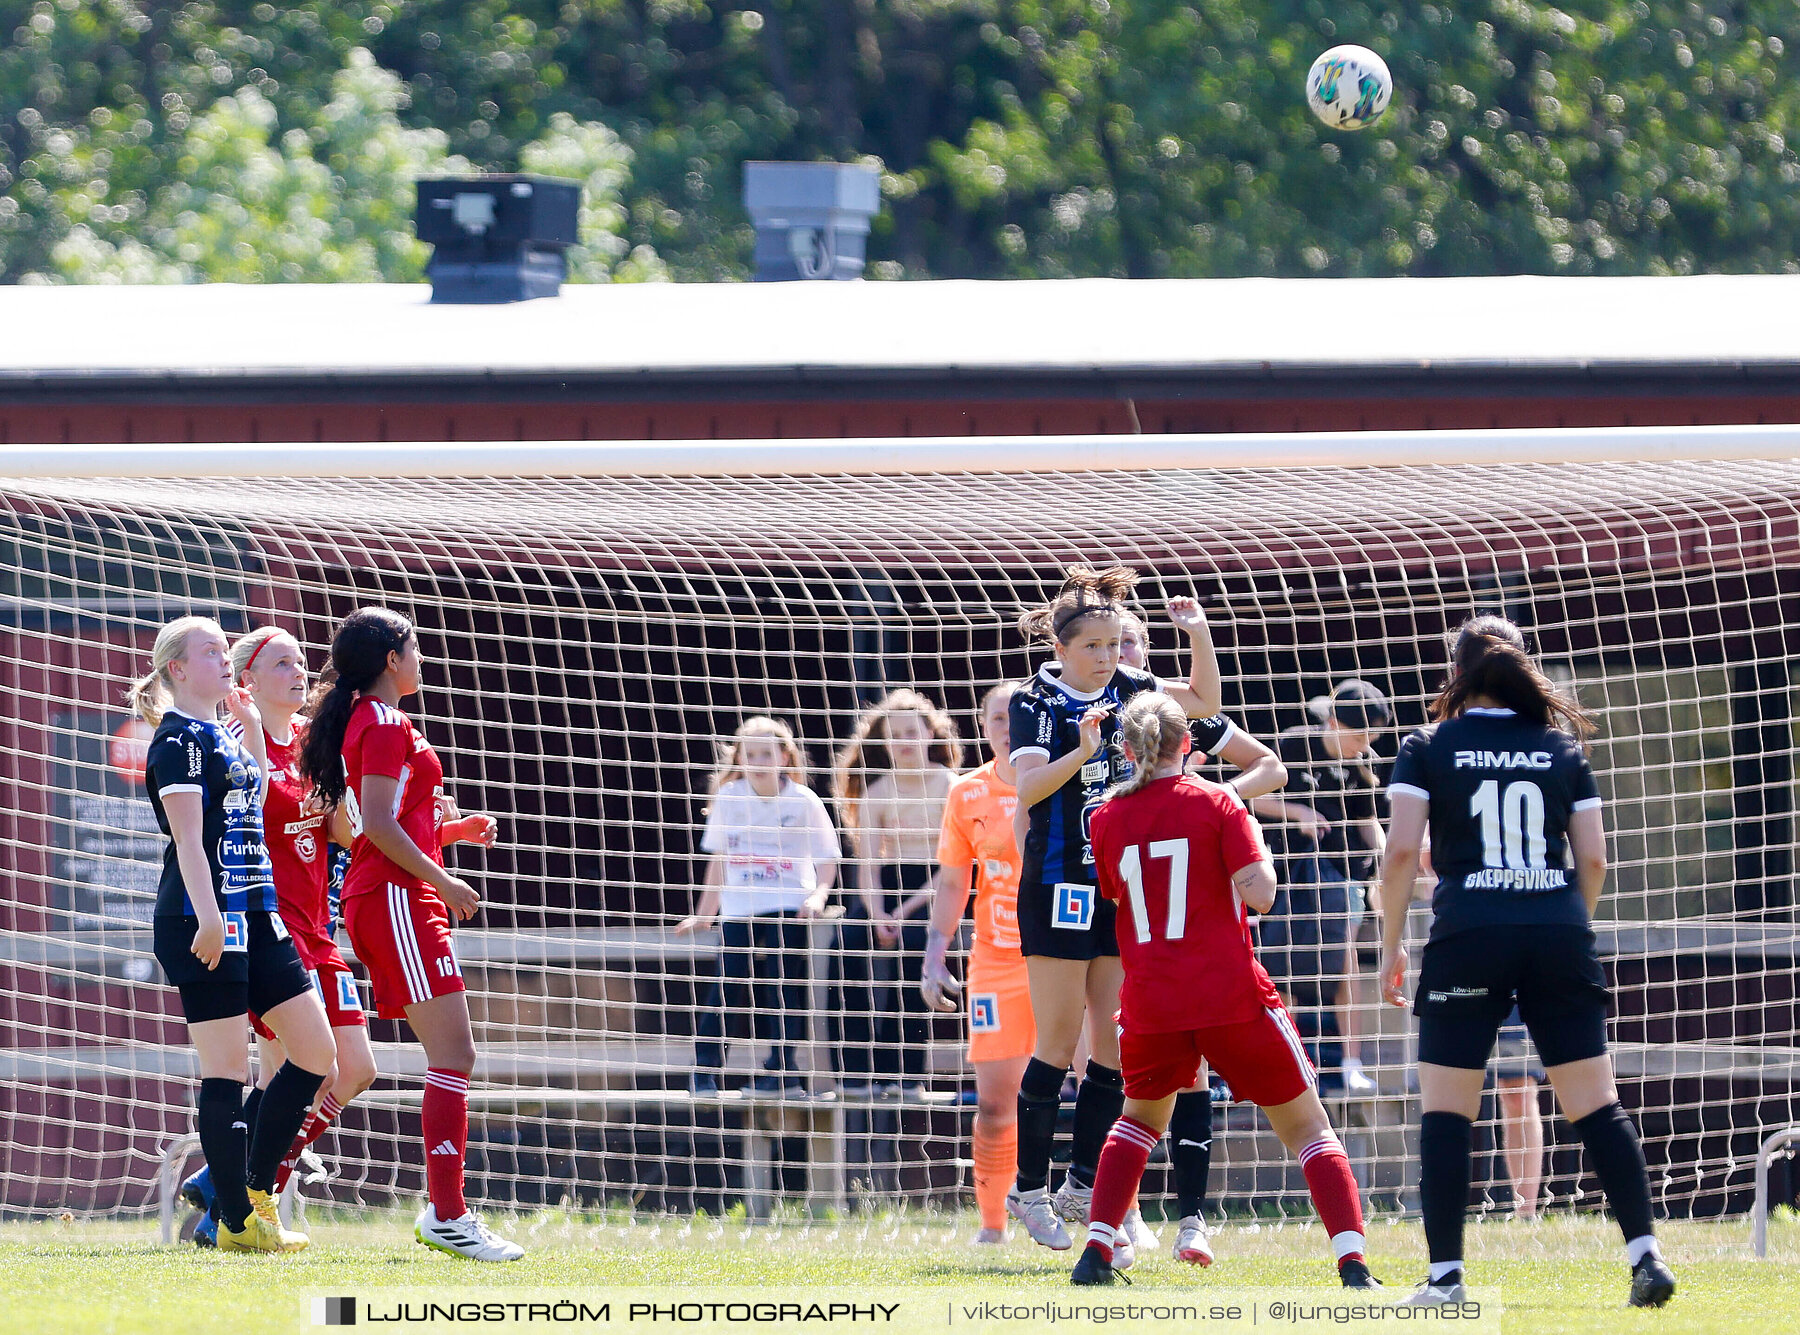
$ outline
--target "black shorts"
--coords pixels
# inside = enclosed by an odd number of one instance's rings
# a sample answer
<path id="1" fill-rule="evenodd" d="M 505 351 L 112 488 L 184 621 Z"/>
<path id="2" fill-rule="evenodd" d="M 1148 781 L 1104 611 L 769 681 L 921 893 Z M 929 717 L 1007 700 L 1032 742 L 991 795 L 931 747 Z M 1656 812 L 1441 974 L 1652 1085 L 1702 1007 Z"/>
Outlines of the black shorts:
<path id="1" fill-rule="evenodd" d="M 1073 884 L 1020 884 L 1017 907 L 1022 955 L 1075 960 L 1090 960 L 1118 955 L 1115 932 L 1116 904 L 1102 897 L 1096 886 Z"/>
<path id="2" fill-rule="evenodd" d="M 184 1017 L 190 1025 L 254 1012 L 262 1015 L 298 995 L 312 991 L 313 984 L 294 943 L 276 912 L 252 911 L 245 914 L 246 949 L 225 951 L 215 969 L 209 970 L 191 951 L 199 920 L 193 916 L 159 915 L 154 918 L 153 950 L 168 982 L 179 990 Z"/>
<path id="3" fill-rule="evenodd" d="M 1588 926 L 1558 925 L 1509 925 L 1463 931 L 1425 945 L 1414 1007 L 1420 1021 L 1419 1061 L 1449 1067 L 1474 1070 L 1486 1067 L 1499 1030 L 1515 1004 L 1545 1068 L 1604 1055 L 1609 998 L 1592 931 Z"/>

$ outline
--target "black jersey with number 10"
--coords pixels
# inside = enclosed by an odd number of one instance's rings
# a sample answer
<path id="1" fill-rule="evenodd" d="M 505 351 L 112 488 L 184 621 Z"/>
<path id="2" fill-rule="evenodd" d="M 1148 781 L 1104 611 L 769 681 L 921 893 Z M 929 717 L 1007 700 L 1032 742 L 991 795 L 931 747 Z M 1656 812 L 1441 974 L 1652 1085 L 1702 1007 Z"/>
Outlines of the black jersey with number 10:
<path id="1" fill-rule="evenodd" d="M 1428 799 L 1432 865 L 1438 876 L 1431 936 L 1434 940 L 1462 931 L 1506 924 L 1586 924 L 1588 916 L 1570 862 L 1567 833 L 1572 813 L 1600 804 L 1596 781 L 1579 745 L 1565 732 L 1521 718 L 1508 709 L 1474 709 L 1418 731 L 1403 741 L 1391 773 L 1389 795 L 1410 794 Z"/>

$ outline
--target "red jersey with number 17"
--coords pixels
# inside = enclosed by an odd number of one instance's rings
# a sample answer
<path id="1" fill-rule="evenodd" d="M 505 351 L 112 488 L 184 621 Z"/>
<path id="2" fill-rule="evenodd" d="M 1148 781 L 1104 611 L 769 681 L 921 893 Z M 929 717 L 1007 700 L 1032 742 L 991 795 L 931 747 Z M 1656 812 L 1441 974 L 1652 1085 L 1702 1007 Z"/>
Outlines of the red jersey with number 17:
<path id="1" fill-rule="evenodd" d="M 1232 878 L 1249 865 L 1270 859 L 1259 828 L 1233 790 L 1193 776 L 1173 776 L 1102 804 L 1093 814 L 1090 827 L 1100 893 L 1118 902 L 1116 937 L 1125 977 L 1121 995 L 1120 1025 L 1140 1033 L 1164 1033 L 1250 1022 L 1280 1004 L 1279 994 L 1253 952 L 1245 907 Z"/>
<path id="2" fill-rule="evenodd" d="M 394 813 L 401 828 L 425 854 L 441 864 L 439 830 L 443 775 L 442 764 L 427 740 L 402 712 L 371 695 L 358 698 L 345 733 L 342 756 L 347 783 L 345 804 L 356 835 L 341 897 L 347 900 L 370 892 L 384 892 L 389 883 L 405 887 L 410 893 L 437 896 L 434 888 L 396 866 L 364 833 L 364 782 L 369 775 L 394 778 L 398 783 Z"/>

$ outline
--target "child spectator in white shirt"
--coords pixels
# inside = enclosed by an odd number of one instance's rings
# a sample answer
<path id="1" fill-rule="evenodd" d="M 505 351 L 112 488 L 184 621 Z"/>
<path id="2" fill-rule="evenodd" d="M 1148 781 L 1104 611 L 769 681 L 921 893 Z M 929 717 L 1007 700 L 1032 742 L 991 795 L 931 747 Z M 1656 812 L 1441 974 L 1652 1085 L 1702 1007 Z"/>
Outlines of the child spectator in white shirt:
<path id="1" fill-rule="evenodd" d="M 805 1098 L 807 1090 L 796 1061 L 796 1045 L 805 1041 L 809 950 L 809 920 L 821 915 L 836 878 L 841 846 L 824 802 L 806 785 L 803 755 L 791 729 L 778 719 L 756 715 L 739 727 L 716 778 L 700 847 L 710 855 L 704 891 L 696 912 L 677 925 L 676 934 L 686 934 L 719 923 L 723 940 L 720 974 L 701 1001 L 696 1024 L 696 1066 L 689 1087 L 696 1096 L 717 1095 L 724 1056 L 727 1013 L 753 1013 L 755 1039 L 772 1047 L 753 1088 L 760 1093 Z"/>

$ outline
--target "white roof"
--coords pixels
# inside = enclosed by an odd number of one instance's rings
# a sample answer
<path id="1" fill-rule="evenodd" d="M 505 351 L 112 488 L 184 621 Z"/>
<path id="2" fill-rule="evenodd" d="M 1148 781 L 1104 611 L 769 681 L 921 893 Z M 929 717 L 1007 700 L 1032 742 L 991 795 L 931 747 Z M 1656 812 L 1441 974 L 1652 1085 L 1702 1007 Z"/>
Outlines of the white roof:
<path id="1" fill-rule="evenodd" d="M 1436 371 L 1800 365 L 1800 275 L 1708 277 L 969 281 L 568 286 L 559 298 L 495 306 L 432 305 L 424 285 L 0 286 L 0 386 L 8 381 L 302 377 L 595 376 L 888 372 L 1247 373 L 1388 367 Z"/>

